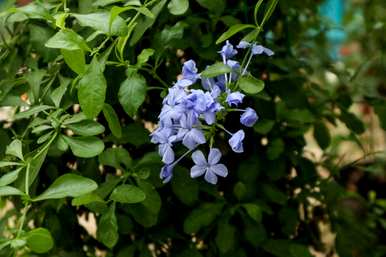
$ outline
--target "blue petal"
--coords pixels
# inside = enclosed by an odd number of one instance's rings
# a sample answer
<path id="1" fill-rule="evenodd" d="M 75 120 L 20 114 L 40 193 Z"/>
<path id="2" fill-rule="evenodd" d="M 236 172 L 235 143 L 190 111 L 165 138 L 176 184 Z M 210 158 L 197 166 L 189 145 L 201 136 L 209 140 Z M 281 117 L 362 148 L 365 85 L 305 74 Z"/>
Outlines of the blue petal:
<path id="1" fill-rule="evenodd" d="M 204 166 L 194 165 L 191 169 L 191 170 L 190 174 L 191 178 L 196 178 L 203 175 L 204 174 L 206 170 L 206 166 Z"/>
<path id="2" fill-rule="evenodd" d="M 210 169 L 217 175 L 222 177 L 226 177 L 228 175 L 228 171 L 227 167 L 223 164 L 217 164 L 210 167 Z"/>
<path id="3" fill-rule="evenodd" d="M 196 165 L 201 166 L 206 166 L 207 164 L 207 162 L 202 152 L 203 151 L 198 150 L 196 151 L 192 154 L 192 159 Z"/>
<path id="4" fill-rule="evenodd" d="M 168 145 L 165 149 L 163 156 L 162 161 L 163 162 L 166 164 L 170 164 L 174 161 L 175 157 L 173 149 L 169 146 Z"/>
<path id="5" fill-rule="evenodd" d="M 205 174 L 205 177 L 204 177 L 206 181 L 212 184 L 217 184 L 217 182 L 218 180 L 216 175 L 215 175 L 209 168 Z"/>
<path id="6" fill-rule="evenodd" d="M 218 163 L 222 155 L 219 149 L 215 148 L 211 148 L 208 156 L 208 161 L 209 165 L 214 165 Z"/>

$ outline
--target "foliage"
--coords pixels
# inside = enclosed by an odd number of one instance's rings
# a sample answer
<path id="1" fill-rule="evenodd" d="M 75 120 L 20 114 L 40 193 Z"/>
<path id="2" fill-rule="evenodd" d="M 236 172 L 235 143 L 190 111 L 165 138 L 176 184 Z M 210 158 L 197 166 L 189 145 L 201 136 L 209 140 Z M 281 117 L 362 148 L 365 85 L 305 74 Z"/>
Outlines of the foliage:
<path id="1" fill-rule="evenodd" d="M 385 231 L 385 202 L 373 195 L 367 203 L 364 195 L 347 192 L 341 180 L 341 172 L 356 165 L 338 162 L 342 158 L 334 150 L 334 138 L 329 128 L 342 123 L 348 128 L 350 140 L 361 145 L 360 135 L 366 131 L 366 125 L 352 110 L 353 101 L 359 99 L 373 105 L 384 127 L 384 94 L 366 95 L 348 92 L 355 78 L 341 72 L 331 63 L 324 34 L 326 25 L 318 14 L 318 5 L 312 0 L 283 1 L 167 0 L 51 0 L 40 1 L 21 7 L 12 7 L 11 0 L 0 15 L 0 106 L 12 106 L 15 115 L 0 128 L 0 196 L 3 204 L 11 202 L 15 208 L 6 212 L 0 223 L 0 256 L 96 256 L 102 252 L 109 256 L 311 256 L 310 248 L 331 253 L 336 251 L 340 256 L 383 256 L 386 247 L 381 241 Z M 190 162 L 183 161 L 175 169 L 172 181 L 164 185 L 159 177 L 162 163 L 155 146 L 151 144 L 149 135 L 157 122 L 163 98 L 179 73 L 183 62 L 195 58 L 201 71 L 216 60 L 223 41 L 229 40 L 236 45 L 241 39 L 260 43 L 274 50 L 276 56 L 253 59 L 248 69 L 257 79 L 245 77 L 242 86 L 248 95 L 244 101 L 259 114 L 259 121 L 251 128 L 246 129 L 245 153 L 237 154 L 227 150 L 227 137 L 222 133 L 216 143 L 223 153 L 223 160 L 230 173 L 215 186 L 189 176 Z M 307 156 L 305 134 L 311 130 L 322 152 L 322 158 Z M 335 246 L 330 249 L 323 244 L 320 224 L 329 224 L 336 235 Z M 79 220 L 85 217 L 96 217 L 97 235 L 87 232 Z M 340 82 L 331 86 L 323 77 L 325 71 L 338 73 Z M 239 116 L 230 116 L 224 125 L 234 132 L 239 125 Z M 321 170 L 327 171 L 329 176 L 320 176 Z M 14 226 L 7 221 L 16 217 Z M 216 69 L 209 70 L 214 77 Z"/>

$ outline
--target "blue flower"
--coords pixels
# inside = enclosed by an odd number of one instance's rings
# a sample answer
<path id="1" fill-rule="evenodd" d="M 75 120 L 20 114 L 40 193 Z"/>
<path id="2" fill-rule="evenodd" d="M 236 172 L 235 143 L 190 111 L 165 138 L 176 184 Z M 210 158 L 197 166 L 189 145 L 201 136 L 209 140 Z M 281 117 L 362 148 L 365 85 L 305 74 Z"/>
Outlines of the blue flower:
<path id="1" fill-rule="evenodd" d="M 237 50 L 235 49 L 234 49 L 233 45 L 228 42 L 230 41 L 226 41 L 226 43 L 219 52 L 224 60 L 231 58 L 237 54 Z"/>
<path id="2" fill-rule="evenodd" d="M 175 86 L 181 88 L 185 88 L 193 84 L 194 83 L 190 80 L 188 79 L 181 79 L 177 81 L 174 85 Z"/>
<path id="3" fill-rule="evenodd" d="M 258 119 L 258 117 L 256 113 L 253 109 L 248 107 L 240 117 L 240 123 L 248 127 L 252 127 L 256 122 Z"/>
<path id="4" fill-rule="evenodd" d="M 167 164 L 169 164 L 173 162 L 175 158 L 174 152 L 172 148 L 173 141 L 174 143 L 176 139 L 176 137 L 177 136 L 173 135 L 173 130 L 169 128 L 159 128 L 151 134 L 152 137 L 151 142 L 155 143 L 159 143 L 159 153 L 161 157 L 162 155 L 162 161 Z"/>
<path id="5" fill-rule="evenodd" d="M 259 55 L 264 53 L 265 54 L 268 56 L 272 56 L 274 53 L 273 51 L 261 45 L 259 45 L 253 44 L 252 49 L 252 55 Z"/>
<path id="6" fill-rule="evenodd" d="M 174 165 L 171 165 L 167 164 L 163 166 L 160 173 L 160 179 L 162 179 L 163 183 L 168 183 L 171 179 L 173 176 L 173 171 Z"/>
<path id="7" fill-rule="evenodd" d="M 206 143 L 206 140 L 202 130 L 195 128 L 191 128 L 184 136 L 182 142 L 184 146 L 191 150 L 195 148 L 197 145 Z"/>
<path id="8" fill-rule="evenodd" d="M 238 153 L 242 153 L 244 151 L 243 146 L 243 140 L 245 136 L 245 134 L 243 130 L 240 130 L 238 131 L 232 135 L 232 137 L 228 140 L 229 144 L 234 152 Z"/>
<path id="9" fill-rule="evenodd" d="M 235 105 L 236 106 L 241 103 L 242 103 L 243 99 L 245 95 L 241 93 L 238 91 L 230 93 L 229 93 L 226 99 L 226 103 L 227 102 L 229 106 Z"/>
<path id="10" fill-rule="evenodd" d="M 217 176 L 226 177 L 228 173 L 226 166 L 218 163 L 221 157 L 221 152 L 216 148 L 211 148 L 208 157 L 208 162 L 201 151 L 196 151 L 192 154 L 192 158 L 195 164 L 191 169 L 191 177 L 194 178 L 201 176 L 205 174 L 204 179 L 208 182 L 212 184 L 216 184 L 218 180 Z"/>
<path id="11" fill-rule="evenodd" d="M 192 81 L 192 84 L 196 82 L 196 80 L 200 78 L 199 74 L 197 73 L 198 71 L 196 67 L 196 63 L 192 60 L 187 60 L 189 61 L 184 62 L 182 70 L 182 75 L 184 80 L 185 79 Z"/>
<path id="12" fill-rule="evenodd" d="M 248 48 L 252 45 L 248 42 L 246 41 L 240 41 L 238 45 L 235 47 L 242 49 Z"/>

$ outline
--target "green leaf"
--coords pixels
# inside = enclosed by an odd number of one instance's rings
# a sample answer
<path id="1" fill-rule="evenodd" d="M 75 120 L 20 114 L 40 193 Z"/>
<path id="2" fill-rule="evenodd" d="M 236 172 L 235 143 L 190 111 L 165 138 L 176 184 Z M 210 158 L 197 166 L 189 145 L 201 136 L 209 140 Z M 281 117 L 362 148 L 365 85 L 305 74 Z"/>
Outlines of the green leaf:
<path id="1" fill-rule="evenodd" d="M 50 199 L 59 199 L 67 197 L 77 197 L 89 193 L 93 191 L 98 187 L 95 181 L 75 174 L 64 174 L 58 178 L 40 195 L 33 199 L 33 201 L 38 201 Z"/>
<path id="2" fill-rule="evenodd" d="M 197 181 L 192 179 L 189 175 L 189 171 L 187 169 L 176 167 L 175 169 L 173 178 L 171 182 L 172 189 L 174 193 L 181 202 L 187 205 L 192 205 L 198 200 L 199 188 Z"/>
<path id="3" fill-rule="evenodd" d="M 93 59 L 86 72 L 79 82 L 78 95 L 79 102 L 82 109 L 85 114 L 88 118 L 92 119 L 98 115 L 103 108 L 106 94 L 106 89 L 107 87 L 105 78 L 103 74 L 103 69 L 102 65 L 98 62 L 97 58 L 93 58 Z"/>
<path id="4" fill-rule="evenodd" d="M 54 89 L 50 95 L 50 97 L 55 106 L 55 107 L 59 107 L 62 99 L 67 89 L 67 88 L 71 81 L 71 79 L 60 76 L 59 75 L 60 85 L 60 86 Z"/>
<path id="5" fill-rule="evenodd" d="M 83 120 L 83 121 L 76 123 L 74 123 L 67 125 L 67 128 L 71 129 L 75 134 L 83 136 L 92 136 L 100 134 L 104 132 L 105 130 L 105 128 L 99 123 L 95 121 L 91 120 Z"/>
<path id="6" fill-rule="evenodd" d="M 174 15 L 181 15 L 185 13 L 188 10 L 189 6 L 189 1 L 187 0 L 171 0 L 168 5 L 169 12 Z"/>
<path id="7" fill-rule="evenodd" d="M 103 32 L 104 34 L 118 36 L 124 36 L 128 33 L 128 29 L 124 20 L 124 19 L 117 15 L 112 22 L 111 29 L 109 25 L 110 17 L 111 14 L 108 12 L 99 12 L 101 13 L 79 14 L 72 14 L 79 22 L 81 26 L 90 27 L 97 31 Z"/>
<path id="8" fill-rule="evenodd" d="M 269 143 L 267 151 L 267 156 L 269 160 L 273 160 L 278 158 L 283 152 L 285 147 L 284 144 L 283 140 L 280 138 L 275 138 Z"/>
<path id="9" fill-rule="evenodd" d="M 71 50 L 80 50 L 89 51 L 91 50 L 88 46 L 87 44 L 81 36 L 77 34 L 73 31 L 68 29 L 64 30 L 62 30 L 58 32 L 46 42 L 45 46 L 49 48 L 53 48 Z"/>
<path id="10" fill-rule="evenodd" d="M 61 49 L 61 53 L 66 63 L 71 69 L 72 70 L 79 75 L 84 73 L 86 69 L 86 65 L 84 51 L 81 49 L 73 50 Z"/>
<path id="11" fill-rule="evenodd" d="M 256 94 L 260 92 L 264 89 L 264 82 L 261 80 L 257 79 L 252 76 L 241 76 L 239 80 L 239 86 L 245 93 L 250 94 Z"/>
<path id="12" fill-rule="evenodd" d="M 28 232 L 26 236 L 26 239 L 28 247 L 34 252 L 39 253 L 45 253 L 52 249 L 54 245 L 54 242 L 50 232 L 47 229 L 43 228 L 37 228 Z"/>
<path id="13" fill-rule="evenodd" d="M 144 102 L 146 94 L 147 89 L 146 80 L 141 75 L 136 73 L 132 73 L 131 76 L 126 79 L 121 85 L 118 94 L 119 101 L 128 115 L 132 117 L 135 115 L 140 105 Z"/>
<path id="14" fill-rule="evenodd" d="M 136 66 L 139 67 L 140 67 L 148 61 L 151 56 L 155 53 L 154 49 L 148 48 L 147 49 L 143 49 L 139 55 L 137 57 L 137 61 Z"/>
<path id="15" fill-rule="evenodd" d="M 287 195 L 280 191 L 280 190 L 273 186 L 267 184 L 262 186 L 263 192 L 266 197 L 271 201 L 278 204 L 282 205 L 286 203 L 287 201 Z"/>
<path id="16" fill-rule="evenodd" d="M 220 223 L 218 227 L 217 234 L 215 240 L 217 246 L 222 254 L 226 253 L 233 249 L 235 244 L 236 238 L 235 239 L 236 234 L 236 230 L 235 227 L 226 223 Z"/>
<path id="17" fill-rule="evenodd" d="M 96 137 L 69 137 L 65 136 L 64 138 L 66 142 L 70 147 L 74 155 L 83 158 L 90 158 L 99 155 L 104 149 L 104 145 L 103 141 Z"/>
<path id="18" fill-rule="evenodd" d="M 30 72 L 25 75 L 24 76 L 26 80 L 31 87 L 32 94 L 33 96 L 33 100 L 32 102 L 34 103 L 38 101 L 40 96 L 40 89 L 42 82 L 43 79 L 46 74 L 46 71 L 44 70 L 36 70 L 32 72 Z"/>
<path id="19" fill-rule="evenodd" d="M 122 130 L 118 116 L 112 106 L 106 103 L 105 103 L 103 108 L 103 112 L 104 116 L 113 135 L 118 138 L 122 137 Z"/>
<path id="20" fill-rule="evenodd" d="M 122 148 L 114 147 L 116 148 L 110 148 L 106 149 L 103 153 L 99 155 L 99 163 L 102 165 L 107 165 L 115 168 L 124 170 L 125 169 L 121 167 L 121 164 L 124 164 L 125 168 L 129 169 L 132 165 L 132 161 L 131 157 L 129 153 L 126 149 Z"/>
<path id="21" fill-rule="evenodd" d="M 323 149 L 325 149 L 330 145 L 331 137 L 328 129 L 324 123 L 320 121 L 321 122 L 316 122 L 314 125 L 314 132 L 313 134 L 319 146 Z"/>
<path id="22" fill-rule="evenodd" d="M 115 3 L 121 3 L 124 1 L 122 0 L 97 0 L 93 2 L 92 5 L 95 6 L 101 6 L 101 7 L 109 5 Z"/>
<path id="23" fill-rule="evenodd" d="M 313 257 L 313 256 L 310 252 L 308 247 L 305 245 L 295 244 L 291 244 L 290 248 L 289 249 L 291 256 L 292 257 Z"/>
<path id="24" fill-rule="evenodd" d="M 128 209 L 129 212 L 138 223 L 145 227 L 149 227 L 154 226 L 157 222 L 158 218 L 158 214 L 160 210 L 161 206 L 161 199 L 158 193 L 154 188 L 154 186 L 149 183 L 145 181 L 138 180 L 138 186 L 142 189 L 146 196 L 146 198 L 143 202 L 136 204 L 132 206 Z"/>
<path id="25" fill-rule="evenodd" d="M 19 119 L 28 118 L 33 115 L 46 110 L 54 108 L 52 106 L 44 105 L 39 105 L 31 108 L 26 111 L 17 113 L 14 117 L 16 120 Z"/>
<path id="26" fill-rule="evenodd" d="M 18 189 L 10 186 L 0 186 L 0 198 L 1 196 L 16 195 L 24 195 L 24 193 Z"/>
<path id="27" fill-rule="evenodd" d="M 262 212 L 261 208 L 257 204 L 251 203 L 247 203 L 242 205 L 250 217 L 257 222 L 261 222 L 262 216 Z"/>
<path id="28" fill-rule="evenodd" d="M 23 164 L 16 162 L 0 161 L 0 168 L 10 166 L 19 166 Z"/>
<path id="29" fill-rule="evenodd" d="M 12 183 L 17 179 L 20 172 L 23 168 L 22 167 L 3 175 L 0 179 L 0 187 L 8 185 Z"/>
<path id="30" fill-rule="evenodd" d="M 344 111 L 341 114 L 340 119 L 343 123 L 344 122 L 348 129 L 352 130 L 353 131 L 358 134 L 362 134 L 365 130 L 365 128 L 363 122 L 356 116 L 352 113 Z"/>
<path id="31" fill-rule="evenodd" d="M 201 6 L 219 15 L 224 11 L 226 2 L 225 0 L 196 0 Z"/>
<path id="32" fill-rule="evenodd" d="M 254 131 L 255 131 L 260 134 L 265 135 L 269 133 L 272 129 L 275 124 L 275 121 L 271 120 L 263 119 L 264 120 L 259 120 L 254 126 Z"/>
<path id="33" fill-rule="evenodd" d="M 122 203 L 129 203 L 127 204 L 138 203 L 143 201 L 147 198 L 146 197 L 145 193 L 139 188 L 135 186 L 131 185 L 121 185 L 114 189 L 110 196 L 110 200 L 116 201 Z"/>
<path id="34" fill-rule="evenodd" d="M 86 205 L 93 202 L 104 202 L 102 198 L 98 195 L 94 193 L 90 193 L 86 194 L 73 198 L 71 203 L 73 206 L 77 206 Z"/>
<path id="35" fill-rule="evenodd" d="M 256 26 L 249 24 L 236 24 L 232 26 L 217 39 L 216 44 L 218 44 L 228 39 L 232 36 L 241 31 L 250 28 L 256 28 Z"/>
<path id="36" fill-rule="evenodd" d="M 381 127 L 385 130 L 386 130 L 386 101 L 381 101 L 378 103 L 374 103 L 373 108 L 374 106 L 374 111 L 377 115 L 379 119 Z"/>
<path id="37" fill-rule="evenodd" d="M 15 139 L 8 145 L 6 149 L 6 153 L 7 155 L 11 155 L 16 157 L 20 159 L 20 160 L 24 160 L 22 149 L 22 143 L 19 139 Z"/>
<path id="38" fill-rule="evenodd" d="M 204 77 L 208 78 L 215 77 L 222 74 L 228 73 L 232 71 L 230 67 L 222 63 L 218 62 L 206 68 L 201 74 Z"/>
<path id="39" fill-rule="evenodd" d="M 200 207 L 193 210 L 185 220 L 184 223 L 184 232 L 188 234 L 195 233 L 199 231 L 202 228 L 209 226 L 214 220 L 221 212 L 223 208 L 223 204 L 221 203 L 205 203 L 200 206 Z"/>
<path id="40" fill-rule="evenodd" d="M 119 237 L 118 233 L 118 229 L 117 220 L 115 213 L 115 204 L 112 204 L 109 208 L 107 212 L 102 215 L 99 221 L 98 225 L 97 236 L 98 240 L 108 247 L 111 248 L 117 243 Z"/>

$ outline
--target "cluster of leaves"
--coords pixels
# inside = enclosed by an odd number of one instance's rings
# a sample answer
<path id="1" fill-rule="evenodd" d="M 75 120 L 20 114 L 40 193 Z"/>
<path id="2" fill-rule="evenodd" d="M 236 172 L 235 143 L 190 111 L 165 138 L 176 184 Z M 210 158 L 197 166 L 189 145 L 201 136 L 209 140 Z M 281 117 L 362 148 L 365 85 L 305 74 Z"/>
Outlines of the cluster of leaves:
<path id="1" fill-rule="evenodd" d="M 214 0 L 81 0 L 41 0 L 19 8 L 10 7 L 0 14 L 0 106 L 13 106 L 14 116 L 0 127 L 0 196 L 4 204 L 9 200 L 15 208 L 7 212 L 0 222 L 0 256 L 95 256 L 102 251 L 109 256 L 295 256 L 311 256 L 309 247 L 322 251 L 324 247 L 319 228 L 320 223 L 330 223 L 337 234 L 336 251 L 342 256 L 381 256 L 383 248 L 369 223 L 379 222 L 373 217 L 366 216 L 366 204 L 352 205 L 359 196 L 349 195 L 336 181 L 341 168 L 327 152 L 332 140 L 327 125 L 334 126 L 340 121 L 346 125 L 353 140 L 359 141 L 358 135 L 365 131 L 364 123 L 349 109 L 354 102 L 343 86 L 329 88 L 314 79 L 320 71 L 330 68 L 326 51 L 322 24 L 315 2 L 310 0 L 279 1 L 236 1 Z M 192 58 L 204 65 L 217 59 L 220 42 L 227 40 L 257 40 L 275 51 L 275 58 L 254 60 L 250 68 L 266 84 L 263 92 L 249 94 L 246 101 L 259 113 L 260 121 L 248 131 L 244 155 L 223 151 L 230 175 L 216 187 L 202 181 L 190 179 L 188 169 L 177 167 L 171 184 L 163 185 L 158 176 L 162 164 L 154 147 L 149 140 L 149 131 L 154 128 L 161 105 L 161 98 L 176 79 L 182 61 Z M 324 155 L 320 161 L 304 155 L 305 133 L 311 129 Z M 80 225 L 79 218 L 96 217 L 97 235 L 88 232 Z M 330 173 L 327 179 L 318 175 L 317 168 L 326 168 Z M 225 125 L 233 130 L 238 116 Z M 15 225 L 7 222 L 16 216 Z"/>

